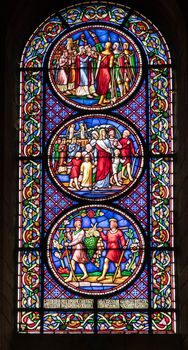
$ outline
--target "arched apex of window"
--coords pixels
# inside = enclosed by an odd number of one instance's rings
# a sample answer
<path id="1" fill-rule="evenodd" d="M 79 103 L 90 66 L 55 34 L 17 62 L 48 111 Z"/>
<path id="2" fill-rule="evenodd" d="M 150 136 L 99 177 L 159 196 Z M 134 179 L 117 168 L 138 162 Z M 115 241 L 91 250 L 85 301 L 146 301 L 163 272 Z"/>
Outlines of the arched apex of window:
<path id="1" fill-rule="evenodd" d="M 18 332 L 42 334 L 84 333 L 88 334 L 117 333 L 133 334 L 176 333 L 173 214 L 173 133 L 172 68 L 168 47 L 159 30 L 146 18 L 132 8 L 107 2 L 94 2 L 90 4 L 85 2 L 56 12 L 38 27 L 27 43 L 21 61 L 20 87 L 19 194 L 18 301 Z"/>
<path id="2" fill-rule="evenodd" d="M 101 22 L 105 24 L 109 23 L 124 30 L 126 30 L 136 38 L 140 43 L 145 51 L 148 63 L 154 65 L 171 64 L 171 59 L 169 49 L 163 36 L 156 26 L 147 18 L 140 13 L 127 6 L 123 6 L 122 4 L 110 4 L 103 1 L 99 3 L 94 2 L 82 4 L 77 4 L 61 10 L 53 14 L 44 21 L 39 26 L 31 36 L 28 41 L 23 51 L 21 62 L 21 68 L 38 68 L 43 66 L 45 54 L 47 53 L 48 49 L 57 38 L 66 33 L 66 30 L 81 25 Z"/>

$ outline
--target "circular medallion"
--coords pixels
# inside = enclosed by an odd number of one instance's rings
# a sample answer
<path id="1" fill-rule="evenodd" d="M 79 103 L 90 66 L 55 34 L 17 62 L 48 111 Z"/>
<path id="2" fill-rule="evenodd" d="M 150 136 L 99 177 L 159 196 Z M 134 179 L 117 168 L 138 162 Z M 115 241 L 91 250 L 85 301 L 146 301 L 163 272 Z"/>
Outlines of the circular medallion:
<path id="1" fill-rule="evenodd" d="M 132 282 L 138 274 L 142 267 L 145 253 L 145 247 L 144 238 L 140 228 L 131 217 L 121 211 L 108 206 L 100 205 L 92 205 L 77 208 L 62 216 L 52 228 L 47 240 L 47 258 L 50 269 L 60 283 L 74 291 L 86 295 L 103 295 L 115 292 L 123 288 Z"/>
<path id="2" fill-rule="evenodd" d="M 51 140 L 48 149 L 48 165 L 51 176 L 57 185 L 62 189 L 75 197 L 90 200 L 99 200 L 112 198 L 129 190 L 138 180 L 142 172 L 144 161 L 144 154 L 142 142 L 136 131 L 128 124 L 114 117 L 100 114 L 101 115 L 91 115 L 75 118 L 74 123 L 71 121 L 64 124 L 56 133 Z"/>
<path id="3" fill-rule="evenodd" d="M 49 71 L 49 77 L 52 87 L 63 100 L 75 107 L 87 110 L 95 109 L 106 109 L 117 105 L 121 102 L 126 101 L 135 90 L 140 82 L 142 74 L 142 63 L 140 51 L 134 41 L 126 34 L 112 27 L 101 25 L 94 25 L 86 26 L 81 29 L 74 30 L 60 39 L 54 48 L 50 56 L 48 65 Z"/>

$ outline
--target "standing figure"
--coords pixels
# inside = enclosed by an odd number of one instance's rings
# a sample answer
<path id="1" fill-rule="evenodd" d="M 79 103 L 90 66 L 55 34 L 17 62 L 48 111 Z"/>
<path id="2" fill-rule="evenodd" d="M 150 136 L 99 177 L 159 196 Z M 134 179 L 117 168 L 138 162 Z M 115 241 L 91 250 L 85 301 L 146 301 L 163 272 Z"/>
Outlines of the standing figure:
<path id="1" fill-rule="evenodd" d="M 87 56 L 90 57 L 88 64 L 88 79 L 89 93 L 94 96 L 98 96 L 96 92 L 94 82 L 95 84 L 94 77 L 96 70 L 96 60 L 98 56 L 95 50 L 95 47 L 91 48 L 90 44 L 89 46 L 88 44 L 85 48 Z"/>
<path id="2" fill-rule="evenodd" d="M 99 58 L 97 64 L 97 73 L 96 71 L 97 85 L 96 91 L 100 98 L 100 99 L 98 103 L 99 105 L 104 106 L 108 103 L 110 102 L 110 101 L 106 99 L 107 94 L 110 90 L 110 84 L 111 86 L 111 98 L 112 96 L 112 77 L 111 70 L 113 66 L 114 60 L 114 55 L 111 50 L 112 48 L 112 43 L 110 42 L 106 42 L 105 44 L 105 48 L 99 56 Z"/>
<path id="3" fill-rule="evenodd" d="M 83 187 L 87 187 L 90 191 L 92 188 L 92 170 L 93 166 L 91 162 L 91 159 L 89 154 L 86 154 L 84 158 L 84 160 L 82 164 L 81 163 L 80 171 L 80 175 L 82 175 L 81 188 Z"/>
<path id="4" fill-rule="evenodd" d="M 98 229 L 103 240 L 107 242 L 107 253 L 104 262 L 102 275 L 98 278 L 98 281 L 105 279 L 109 266 L 109 262 L 113 262 L 118 269 L 118 264 L 120 263 L 120 259 L 122 251 L 121 249 L 125 247 L 126 243 L 123 233 L 119 228 L 118 230 L 118 224 L 117 219 L 113 218 L 109 220 L 110 224 L 110 229 L 107 234 L 102 233 L 102 229 Z M 121 270 L 119 267 L 117 275 L 117 279 L 121 277 Z M 124 262 L 125 258 L 121 260 Z"/>
<path id="5" fill-rule="evenodd" d="M 121 151 L 121 156 L 123 161 L 124 159 L 122 166 L 123 164 L 122 171 L 122 178 L 125 179 L 126 177 L 124 174 L 126 168 L 127 170 L 128 176 L 130 181 L 133 181 L 132 175 L 131 162 L 131 155 L 137 156 L 137 154 L 135 152 L 133 143 L 129 136 L 130 136 L 130 132 L 128 130 L 124 130 L 123 135 L 123 136 L 119 141 L 122 146 Z"/>
<path id="6" fill-rule="evenodd" d="M 99 133 L 99 138 L 96 143 L 95 148 L 96 152 L 94 152 L 94 156 L 96 157 L 95 163 L 96 167 L 96 182 L 95 189 L 102 188 L 111 187 L 110 184 L 110 177 L 112 173 L 112 161 L 111 146 L 110 142 L 107 138 L 105 129 L 101 129 Z"/>
<path id="7" fill-rule="evenodd" d="M 68 128 L 69 134 L 68 138 L 71 140 L 73 139 L 74 135 L 75 124 L 71 124 Z"/>
<path id="8" fill-rule="evenodd" d="M 99 135 L 98 131 L 94 130 L 93 130 L 91 134 L 92 137 L 90 141 L 90 146 L 91 144 L 92 148 L 94 148 L 96 144 L 98 139 L 99 139 Z"/>
<path id="9" fill-rule="evenodd" d="M 66 47 L 68 54 L 68 88 L 67 93 L 70 94 L 75 94 L 75 70 L 76 52 L 74 49 L 74 43 L 72 38 L 70 37 L 71 38 L 67 38 L 67 42 Z"/>
<path id="10" fill-rule="evenodd" d="M 92 98 L 92 95 L 90 95 L 89 90 L 89 82 L 88 71 L 89 61 L 91 61 L 91 59 L 88 55 L 87 57 L 84 46 L 80 46 L 79 49 L 79 54 L 77 55 L 75 65 L 76 63 L 76 75 L 75 79 L 76 79 L 75 83 L 76 91 L 76 96 L 87 96 L 88 98 Z"/>
<path id="11" fill-rule="evenodd" d="M 119 156 L 120 156 L 120 152 L 121 153 L 119 149 L 115 149 L 114 152 L 114 154 L 112 164 L 112 176 L 110 180 L 111 185 L 114 185 L 114 181 L 115 183 L 118 187 L 121 187 L 121 185 L 118 179 L 118 168 L 121 161 L 122 161 Z"/>
<path id="12" fill-rule="evenodd" d="M 69 188 L 73 189 L 75 185 L 75 188 L 78 190 L 80 190 L 78 183 L 78 179 L 80 174 L 80 168 L 82 163 L 81 156 L 81 152 L 77 152 L 75 155 L 75 158 L 74 158 L 69 162 L 65 165 L 71 166 L 69 165 L 72 165 L 70 172 L 70 177 Z"/>
<path id="13" fill-rule="evenodd" d="M 76 153 L 80 151 L 80 147 L 77 143 L 77 141 L 76 137 L 73 137 L 70 144 L 68 146 L 68 162 L 75 157 Z"/>
<path id="14" fill-rule="evenodd" d="M 120 43 L 116 42 L 113 44 L 114 62 L 114 72 L 115 88 L 116 94 L 117 92 L 117 88 L 119 88 L 121 98 L 124 94 L 124 58 L 122 53 L 119 49 L 119 44 Z"/>
<path id="15" fill-rule="evenodd" d="M 80 137 L 81 139 L 85 139 L 85 135 L 86 127 L 84 123 L 80 123 Z"/>
<path id="16" fill-rule="evenodd" d="M 59 158 L 60 157 L 59 150 L 59 146 L 61 143 L 61 139 L 59 136 L 58 138 L 54 145 L 54 167 L 56 172 L 58 168 Z"/>
<path id="17" fill-rule="evenodd" d="M 65 92 L 67 91 L 68 73 L 68 52 L 65 50 L 61 56 L 59 60 L 59 69 L 57 75 L 57 80 L 56 82 L 58 87 L 61 92 Z"/>
<path id="18" fill-rule="evenodd" d="M 58 148 L 59 154 L 59 158 L 58 167 L 63 166 L 66 164 L 67 158 L 67 151 L 66 138 L 62 138 L 61 142 Z"/>
<path id="19" fill-rule="evenodd" d="M 98 139 L 99 139 L 99 134 L 97 130 L 93 130 L 91 133 L 91 137 L 90 141 L 91 151 L 92 155 L 91 156 L 92 162 L 93 160 L 93 159 L 97 160 L 97 151 L 95 147 Z M 94 165 L 92 177 L 93 181 L 92 180 L 93 184 L 96 183 L 96 165 L 95 167 Z M 98 163 L 96 161 L 95 165 Z"/>
<path id="20" fill-rule="evenodd" d="M 132 84 L 136 73 L 136 68 L 134 56 L 134 52 L 131 52 L 129 49 L 129 45 L 126 41 L 123 45 L 124 64 L 124 74 L 123 72 L 124 78 L 124 94 L 126 94 L 130 89 L 130 84 Z"/>
<path id="21" fill-rule="evenodd" d="M 76 263 L 78 264 L 80 268 L 83 272 L 83 276 L 79 279 L 83 280 L 88 277 L 87 271 L 85 265 L 88 261 L 88 259 L 86 253 L 86 249 L 83 243 L 83 240 L 85 236 L 85 232 L 82 228 L 82 219 L 80 218 L 75 218 L 74 223 L 75 230 L 72 234 L 68 232 L 67 233 L 67 238 L 71 241 L 70 243 L 66 242 L 65 241 L 65 246 L 68 247 L 72 247 L 72 252 L 71 267 L 69 277 L 64 281 L 67 282 L 71 282 L 73 279 L 73 275 L 76 269 Z"/>
<path id="22" fill-rule="evenodd" d="M 108 131 L 109 139 L 111 146 L 112 150 L 114 150 L 116 148 L 121 149 L 122 147 L 119 141 L 115 136 L 115 131 L 114 127 L 109 127 Z"/>

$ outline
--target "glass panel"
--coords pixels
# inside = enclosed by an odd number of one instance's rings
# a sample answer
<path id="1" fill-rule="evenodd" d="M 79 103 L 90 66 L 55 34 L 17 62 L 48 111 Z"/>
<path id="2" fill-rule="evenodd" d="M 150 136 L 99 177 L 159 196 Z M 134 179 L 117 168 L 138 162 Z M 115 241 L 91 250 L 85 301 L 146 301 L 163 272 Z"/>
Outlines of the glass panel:
<path id="1" fill-rule="evenodd" d="M 18 257 L 18 333 L 76 333 L 97 334 L 176 333 L 173 210 L 173 103 L 172 74 L 169 51 L 165 41 L 158 29 L 145 17 L 127 7 L 111 3 L 92 3 L 88 2 L 64 9 L 48 18 L 40 25 L 29 39 L 22 56 L 20 74 L 19 172 L 19 234 Z"/>
<path id="2" fill-rule="evenodd" d="M 47 144 L 54 130 L 56 130 L 60 125 L 63 122 L 68 118 L 75 115 L 77 113 L 69 107 L 64 105 L 59 100 L 51 91 L 48 85 L 46 85 L 45 92 L 46 99 L 45 104 L 45 145 Z"/>
<path id="3" fill-rule="evenodd" d="M 42 142 L 41 132 L 42 126 L 42 73 L 38 71 L 33 72 L 31 71 L 25 71 L 20 73 L 20 114 L 21 118 L 20 118 L 19 152 L 20 156 L 31 156 L 35 157 L 39 156 L 41 152 Z"/>
<path id="4" fill-rule="evenodd" d="M 147 313 L 133 312 L 109 312 L 105 311 L 105 313 L 101 311 L 98 315 L 98 320 L 97 318 L 98 324 L 97 323 L 98 334 L 102 333 L 106 334 L 110 333 L 115 334 L 117 333 L 122 334 L 127 333 L 125 334 L 142 333 L 148 333 L 149 326 L 148 323 L 148 317 Z"/>
<path id="5" fill-rule="evenodd" d="M 152 307 L 160 309 L 161 308 L 175 308 L 175 282 L 174 259 L 174 252 L 164 251 L 157 251 L 152 252 Z"/>
<path id="6" fill-rule="evenodd" d="M 41 24 L 35 31 L 31 36 L 27 43 L 22 55 L 20 68 L 26 68 L 30 69 L 42 67 L 44 58 L 47 51 L 49 47 L 53 41 L 64 29 L 60 18 L 56 16 L 53 16 L 48 18 L 47 17 L 46 21 Z"/>
<path id="7" fill-rule="evenodd" d="M 49 267 L 52 274 L 58 279 L 59 283 L 71 289 L 85 295 L 99 295 L 108 294 L 123 288 L 134 279 L 139 272 L 142 266 L 144 258 L 144 236 L 139 226 L 129 217 L 119 210 L 106 206 L 93 205 L 88 207 L 80 207 L 69 212 L 60 219 L 51 230 L 47 242 L 47 258 Z"/>
<path id="8" fill-rule="evenodd" d="M 83 299 L 83 296 L 78 296 L 80 295 L 75 294 L 62 285 L 57 283 L 57 281 L 52 275 L 47 268 L 46 263 L 44 266 L 44 307 L 48 309 L 60 308 L 60 307 L 64 309 L 70 308 L 71 309 L 78 309 L 78 305 L 80 309 L 90 308 L 91 310 L 93 307 L 93 300 L 91 299 Z M 65 269 L 63 260 L 62 259 L 61 265 L 57 266 L 60 273 L 65 273 Z"/>
<path id="9" fill-rule="evenodd" d="M 152 328 L 154 335 L 155 333 L 166 334 L 171 334 L 176 333 L 176 314 L 173 312 L 156 312 L 152 314 Z"/>
<path id="10" fill-rule="evenodd" d="M 173 154 L 173 121 L 172 117 L 173 113 L 172 104 L 172 73 L 171 68 L 163 67 L 159 68 L 151 69 L 149 73 L 150 95 L 150 111 L 151 115 L 150 126 L 150 136 L 151 150 L 153 154 Z"/>
<path id="11" fill-rule="evenodd" d="M 131 100 L 122 106 L 117 108 L 118 109 L 113 110 L 114 113 L 117 113 L 120 118 L 120 119 L 124 119 L 127 120 L 137 128 L 137 132 L 138 130 L 145 141 L 146 137 L 146 121 L 147 117 L 146 102 L 146 82 L 144 81 L 141 86 L 141 87 L 137 92 L 137 93 L 132 96 Z"/>
<path id="12" fill-rule="evenodd" d="M 34 333 L 39 334 L 41 325 L 40 316 L 39 312 L 35 311 L 30 311 L 28 312 L 18 312 L 17 325 L 17 329 L 19 333 Z"/>
<path id="13" fill-rule="evenodd" d="M 40 265 L 41 267 L 40 253 L 37 251 L 21 251 L 18 255 L 18 307 L 27 308 L 38 308 L 41 304 L 40 298 L 41 296 L 41 287 L 40 289 L 41 282 L 41 278 L 40 273 L 41 275 Z"/>
<path id="14" fill-rule="evenodd" d="M 130 32 L 132 32 L 136 39 L 139 40 L 142 47 L 145 50 L 149 64 L 156 65 L 171 64 L 170 52 L 164 38 L 154 24 L 149 21 L 146 17 L 135 11 L 128 19 L 125 26 Z"/>
<path id="15" fill-rule="evenodd" d="M 32 161 L 27 160 L 23 161 L 20 161 L 19 168 L 19 247 L 30 248 L 35 248 L 39 247 L 40 243 L 41 221 L 41 211 L 40 207 L 42 199 L 41 198 L 41 164 L 38 160 Z"/>
<path id="16" fill-rule="evenodd" d="M 48 150 L 48 163 L 50 174 L 58 187 L 72 196 L 82 199 L 83 198 L 90 200 L 99 200 L 116 197 L 121 194 L 130 190 L 139 179 L 143 171 L 144 159 L 144 151 L 142 142 L 136 131 L 129 125 L 111 116 L 97 114 L 94 119 L 92 115 L 75 118 L 67 123 L 63 124 L 63 127 L 59 128 L 51 140 Z M 109 179 L 105 181 L 102 180 L 104 168 L 106 173 L 109 174 Z M 75 175 L 76 167 L 80 167 L 77 176 L 77 181 Z M 130 155 L 128 158 L 128 151 Z"/>
<path id="17" fill-rule="evenodd" d="M 123 196 L 117 201 L 118 200 L 114 201 L 115 202 L 113 203 L 118 205 L 124 209 L 128 209 L 130 213 L 134 215 L 140 223 L 144 229 L 146 234 L 148 218 L 147 213 L 147 179 L 146 170 L 141 178 L 137 183 L 133 190 L 129 193 L 128 193 L 124 196 Z"/>
<path id="18" fill-rule="evenodd" d="M 152 236 L 151 245 L 155 247 L 173 247 L 174 243 L 174 237 L 173 232 L 174 228 L 173 213 L 173 163 L 171 159 L 165 158 L 158 158 L 156 159 L 152 159 L 151 164 L 151 217 L 151 234 Z"/>
<path id="19" fill-rule="evenodd" d="M 51 52 L 48 64 L 50 82 L 53 89 L 63 101 L 75 107 L 85 110 L 104 110 L 110 107 L 115 106 L 129 98 L 140 84 L 142 75 L 142 59 L 140 50 L 134 41 L 126 34 L 118 29 L 104 25 L 92 25 L 92 29 L 88 26 L 81 29 L 74 30 L 65 35 L 55 46 Z"/>
<path id="20" fill-rule="evenodd" d="M 110 4 L 101 3 L 96 4 L 92 3 L 92 4 L 89 3 L 85 5 L 81 4 L 77 4 L 76 8 L 73 6 L 68 8 L 68 9 L 60 11 L 60 13 L 65 21 L 71 26 L 73 26 L 81 23 L 90 22 L 111 22 L 118 25 L 121 25 L 125 19 L 128 14 L 130 8 L 126 7 L 122 7 L 119 3 L 117 6 Z"/>
<path id="21" fill-rule="evenodd" d="M 43 318 L 44 325 L 43 327 L 44 333 L 59 333 L 57 334 L 66 333 L 85 333 L 90 334 L 94 333 L 94 317 L 92 313 L 86 311 L 78 312 L 80 311 L 72 312 L 52 312 L 54 311 L 46 313 L 45 311 L 44 316 L 44 320 Z"/>
<path id="22" fill-rule="evenodd" d="M 45 236 L 54 221 L 58 214 L 61 214 L 63 207 L 65 211 L 66 210 L 70 208 L 74 205 L 78 205 L 78 202 L 72 200 L 63 194 L 56 188 L 46 172 L 45 173 L 45 203 L 44 224 L 44 234 Z"/>

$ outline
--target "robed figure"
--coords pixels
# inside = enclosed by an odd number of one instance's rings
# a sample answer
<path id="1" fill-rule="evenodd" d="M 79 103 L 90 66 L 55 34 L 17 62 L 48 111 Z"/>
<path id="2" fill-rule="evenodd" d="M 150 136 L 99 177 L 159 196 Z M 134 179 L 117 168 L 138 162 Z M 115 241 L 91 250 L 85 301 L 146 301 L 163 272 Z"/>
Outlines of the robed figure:
<path id="1" fill-rule="evenodd" d="M 110 84 L 112 87 L 111 79 L 112 73 L 111 75 L 111 70 L 113 66 L 114 56 L 114 55 L 111 50 L 112 46 L 111 42 L 106 42 L 105 46 L 105 50 L 100 54 L 99 59 L 97 65 L 97 72 L 96 76 L 97 80 L 97 86 L 96 91 L 99 96 L 100 96 L 99 105 L 105 106 L 106 104 L 110 102 L 110 101 L 106 99 L 106 96 L 110 88 Z M 111 92 L 111 97 L 112 95 L 112 90 Z"/>
<path id="2" fill-rule="evenodd" d="M 110 230 L 105 235 L 102 231 L 102 229 L 97 229 L 100 231 L 100 235 L 102 238 L 106 243 L 106 247 L 107 253 L 104 262 L 102 274 L 98 279 L 98 281 L 105 279 L 106 277 L 107 272 L 109 268 L 109 264 L 110 262 L 114 263 L 114 264 L 118 270 L 117 277 L 121 277 L 121 273 L 120 264 L 121 262 L 125 262 L 125 257 L 122 256 L 122 252 L 125 247 L 127 243 L 127 241 L 125 240 L 123 232 L 118 228 L 118 223 L 116 219 L 112 217 L 109 221 L 110 225 Z"/>
<path id="3" fill-rule="evenodd" d="M 131 156 L 137 156 L 137 153 L 135 153 L 134 146 L 132 141 L 130 137 L 130 133 L 128 130 L 124 130 L 123 135 L 123 136 L 119 141 L 122 147 L 121 149 L 122 165 L 123 165 L 122 170 L 122 178 L 126 178 L 124 174 L 125 169 L 127 169 L 128 176 L 130 181 L 133 181 L 132 174 L 133 169 L 131 169 L 131 162 L 132 164 Z"/>
<path id="4" fill-rule="evenodd" d="M 95 148 L 94 156 L 97 157 L 96 168 L 96 182 L 95 189 L 102 188 L 111 187 L 110 184 L 110 177 L 112 174 L 112 162 L 111 145 L 109 139 L 107 139 L 105 129 L 101 129 L 99 134 L 99 138 L 96 143 Z"/>
<path id="5" fill-rule="evenodd" d="M 76 264 L 78 264 L 83 273 L 83 276 L 79 279 L 83 280 L 88 277 L 88 274 L 85 265 L 88 261 L 88 257 L 87 256 L 85 247 L 83 243 L 83 241 L 85 236 L 85 232 L 82 228 L 82 219 L 80 218 L 75 218 L 74 221 L 74 225 L 75 229 L 73 232 L 69 232 L 69 229 L 67 230 L 66 237 L 69 241 L 69 243 L 65 242 L 65 247 L 71 247 L 72 249 L 72 256 L 70 264 L 70 272 L 69 276 L 65 281 L 65 282 L 69 282 L 73 280 L 74 276 L 74 273 L 76 269 Z M 69 254 L 70 250 L 66 252 Z"/>
<path id="6" fill-rule="evenodd" d="M 91 70 L 89 70 L 89 62 L 91 61 L 91 57 L 87 56 L 85 52 L 85 48 L 82 46 L 80 46 L 79 49 L 79 53 L 76 57 L 76 63 L 75 61 L 76 67 L 76 78 L 75 76 L 76 82 L 75 80 L 76 94 L 78 96 L 86 96 L 90 98 L 92 98 L 92 97 L 89 92 L 89 77 L 90 79 L 88 72 L 91 73 Z"/>

